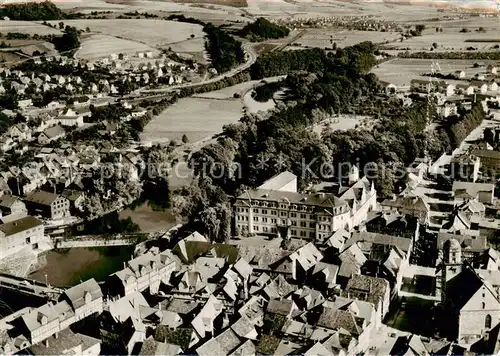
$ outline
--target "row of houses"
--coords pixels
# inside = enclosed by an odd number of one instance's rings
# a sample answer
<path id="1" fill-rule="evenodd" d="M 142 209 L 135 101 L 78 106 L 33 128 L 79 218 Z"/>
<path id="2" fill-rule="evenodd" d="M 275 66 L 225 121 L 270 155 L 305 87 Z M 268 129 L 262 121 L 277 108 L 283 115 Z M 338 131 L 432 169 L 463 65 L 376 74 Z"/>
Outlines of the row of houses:
<path id="1" fill-rule="evenodd" d="M 473 80 L 466 84 L 458 84 L 456 85 L 448 83 L 444 81 L 440 81 L 436 83 L 430 80 L 422 79 L 412 79 L 410 85 L 411 90 L 421 93 L 425 93 L 425 94 L 436 91 L 436 90 L 444 95 L 444 96 L 449 97 L 459 94 L 466 95 L 481 94 L 485 94 L 489 92 L 497 93 L 499 89 L 498 82 L 494 81 L 488 82 L 477 80 Z"/>

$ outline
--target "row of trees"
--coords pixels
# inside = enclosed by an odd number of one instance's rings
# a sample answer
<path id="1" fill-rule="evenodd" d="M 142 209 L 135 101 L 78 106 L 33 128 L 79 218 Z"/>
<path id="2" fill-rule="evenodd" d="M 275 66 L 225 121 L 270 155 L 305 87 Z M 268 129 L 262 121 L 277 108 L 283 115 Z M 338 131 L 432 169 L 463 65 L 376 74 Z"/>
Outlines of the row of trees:
<path id="1" fill-rule="evenodd" d="M 198 19 L 190 17 L 187 17 L 182 14 L 173 14 L 166 17 L 165 16 L 165 20 L 174 21 L 184 22 L 187 23 L 198 24 L 204 26 L 205 26 L 205 23 L 202 21 Z"/>
<path id="2" fill-rule="evenodd" d="M 217 27 L 210 23 L 204 26 L 203 29 L 207 36 L 208 41 L 206 45 L 207 52 L 209 53 L 212 65 L 219 73 L 222 73 L 228 71 L 234 66 L 244 62 L 245 58 L 243 49 L 240 42 L 236 40 L 224 30 L 220 27 Z"/>
<path id="3" fill-rule="evenodd" d="M 450 144 L 453 149 L 458 147 L 465 138 L 475 129 L 479 126 L 484 119 L 486 119 L 486 114 L 482 107 L 481 103 L 475 103 L 470 112 L 462 114 L 462 115 L 452 122 L 451 122 L 446 126 L 446 130 L 449 136 Z"/>
<path id="4" fill-rule="evenodd" d="M 442 59 L 453 59 L 476 60 L 500 60 L 500 52 L 441 52 L 430 52 L 426 51 L 418 52 L 412 52 L 406 51 L 398 53 L 398 57 L 403 58 L 433 59 L 439 60 Z"/>
<path id="5" fill-rule="evenodd" d="M 199 85 L 197 86 L 185 87 L 180 90 L 180 96 L 183 97 L 190 96 L 194 94 L 199 94 L 208 92 L 222 89 L 231 86 L 244 82 L 251 80 L 251 76 L 246 70 L 235 75 L 230 77 L 226 77 L 218 81 Z"/>

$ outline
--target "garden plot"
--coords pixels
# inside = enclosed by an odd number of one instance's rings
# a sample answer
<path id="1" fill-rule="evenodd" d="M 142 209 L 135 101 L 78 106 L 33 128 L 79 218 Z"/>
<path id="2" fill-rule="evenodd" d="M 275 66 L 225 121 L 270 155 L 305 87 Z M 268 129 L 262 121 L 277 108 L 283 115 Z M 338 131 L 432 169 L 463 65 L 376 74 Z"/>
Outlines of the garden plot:
<path id="1" fill-rule="evenodd" d="M 80 48 L 76 53 L 74 57 L 87 60 L 95 60 L 101 58 L 107 57 L 112 53 L 116 53 L 133 54 L 137 52 L 151 51 L 156 52 L 158 51 L 145 44 L 129 40 L 117 38 L 112 36 L 99 34 L 87 36 L 82 42 Z"/>
<path id="2" fill-rule="evenodd" d="M 399 37 L 399 33 L 393 32 L 357 31 L 328 29 L 308 29 L 302 36 L 292 43 L 293 46 L 312 47 L 326 48 L 324 47 L 332 48 L 332 44 L 335 43 L 341 47 L 351 46 L 364 41 L 371 41 L 374 43 L 382 43 L 394 41 Z"/>
<path id="3" fill-rule="evenodd" d="M 141 136 L 141 141 L 148 143 L 163 143 L 173 140 L 180 140 L 185 133 L 191 142 L 198 141 L 221 132 L 224 125 L 238 122 L 242 114 L 242 109 L 240 100 L 235 99 L 229 100 L 225 99 L 195 98 L 183 98 L 152 119 L 146 126 Z"/>
<path id="4" fill-rule="evenodd" d="M 75 26 L 76 28 L 84 30 L 89 27 L 92 32 L 96 32 L 149 45 L 155 47 L 167 47 L 173 44 L 186 41 L 192 38 L 200 38 L 204 36 L 202 26 L 195 24 L 185 23 L 173 21 L 168 21 L 152 19 L 109 19 L 105 20 L 74 20 L 64 21 L 65 25 Z M 199 41 L 196 46 L 190 46 L 190 50 L 196 49 L 196 53 L 204 50 L 203 43 Z"/>
<path id="5" fill-rule="evenodd" d="M 433 61 L 428 59 L 407 59 L 399 58 L 397 59 L 390 60 L 376 66 L 372 71 L 381 80 L 389 82 L 399 86 L 409 86 L 412 79 L 430 79 L 427 77 L 421 75 L 424 73 L 430 73 Z M 484 72 L 486 68 L 473 68 L 473 64 L 478 61 L 472 60 L 439 60 L 438 62 L 442 74 L 447 74 L 452 73 L 458 70 L 463 70 L 468 78 L 477 73 Z M 481 61 L 487 64 L 494 63 L 494 61 Z"/>
<path id="6" fill-rule="evenodd" d="M 20 33 L 32 35 L 60 35 L 63 33 L 59 30 L 42 24 L 26 21 L 8 21 L 0 20 L 0 31 L 2 34 L 13 33 Z"/>

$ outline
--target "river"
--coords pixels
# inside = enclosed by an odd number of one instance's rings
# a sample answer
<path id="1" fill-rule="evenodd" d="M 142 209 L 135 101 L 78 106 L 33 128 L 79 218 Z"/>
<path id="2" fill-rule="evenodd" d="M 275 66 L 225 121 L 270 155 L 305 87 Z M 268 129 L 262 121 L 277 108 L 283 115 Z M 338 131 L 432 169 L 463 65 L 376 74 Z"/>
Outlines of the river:
<path id="1" fill-rule="evenodd" d="M 119 247 L 75 248 L 49 251 L 46 256 L 48 262 L 44 267 L 29 275 L 29 278 L 45 282 L 45 274 L 49 283 L 56 286 L 72 286 L 91 278 L 95 278 L 98 281 L 103 281 L 111 274 L 123 268 L 123 263 L 131 259 L 134 250 L 134 246 L 123 246 Z"/>

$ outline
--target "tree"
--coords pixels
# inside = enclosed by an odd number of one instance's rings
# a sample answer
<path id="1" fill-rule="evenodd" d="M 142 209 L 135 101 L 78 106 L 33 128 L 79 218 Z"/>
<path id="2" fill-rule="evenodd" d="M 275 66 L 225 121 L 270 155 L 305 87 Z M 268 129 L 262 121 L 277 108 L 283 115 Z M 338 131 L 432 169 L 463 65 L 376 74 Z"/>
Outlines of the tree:
<path id="1" fill-rule="evenodd" d="M 59 22 L 58 26 L 59 24 L 59 29 L 63 30 L 65 26 L 63 22 Z"/>
<path id="2" fill-rule="evenodd" d="M 426 28 L 425 25 L 421 24 L 417 24 L 415 27 L 416 35 L 419 36 L 420 36 L 425 29 Z"/>
<path id="3" fill-rule="evenodd" d="M 183 134 L 182 138 L 182 142 L 185 144 L 189 142 L 189 140 L 186 134 Z"/>
<path id="4" fill-rule="evenodd" d="M 67 25 L 66 32 L 62 36 L 58 37 L 54 37 L 51 41 L 55 46 L 58 51 L 62 52 L 71 50 L 79 47 L 80 43 L 78 34 L 78 30 L 74 27 L 68 27 Z"/>
<path id="5" fill-rule="evenodd" d="M 236 40 L 220 27 L 215 27 L 213 24 L 209 23 L 202 28 L 207 35 L 208 41 L 206 45 L 207 52 L 209 53 L 213 66 L 219 74 L 227 71 L 237 64 L 244 62 L 245 56 L 241 46 L 241 42 Z"/>
<path id="6" fill-rule="evenodd" d="M 170 192 L 167 178 L 163 176 L 159 176 L 152 179 L 145 181 L 143 185 L 143 192 L 141 198 L 141 200 L 150 202 L 150 204 L 155 211 L 164 211 L 170 207 Z"/>
<path id="7" fill-rule="evenodd" d="M 288 28 L 273 23 L 263 17 L 259 17 L 257 20 L 252 23 L 247 24 L 239 33 L 240 36 L 248 38 L 256 41 L 265 39 L 274 38 L 280 38 L 288 36 L 290 31 Z"/>
<path id="8" fill-rule="evenodd" d="M 89 27 L 86 27 L 86 31 L 87 33 L 90 32 L 91 32 L 91 31 Z"/>
<path id="9" fill-rule="evenodd" d="M 433 48 L 437 49 L 438 45 L 435 41 L 432 45 Z"/>
<path id="10" fill-rule="evenodd" d="M 0 18 L 7 17 L 11 20 L 36 21 L 64 19 L 66 16 L 56 5 L 48 1 L 42 2 L 31 2 L 23 4 L 16 3 L 7 5 L 3 5 L 0 9 Z"/>

